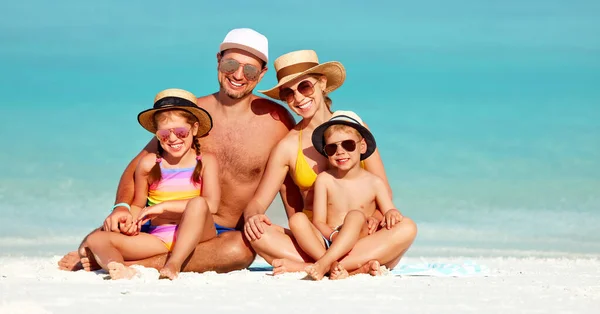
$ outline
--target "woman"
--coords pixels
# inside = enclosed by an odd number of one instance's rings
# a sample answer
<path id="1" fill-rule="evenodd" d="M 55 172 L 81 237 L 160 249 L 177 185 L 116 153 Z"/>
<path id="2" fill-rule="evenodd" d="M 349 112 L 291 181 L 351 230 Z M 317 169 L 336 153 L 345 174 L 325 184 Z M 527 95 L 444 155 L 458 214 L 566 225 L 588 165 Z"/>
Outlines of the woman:
<path id="1" fill-rule="evenodd" d="M 272 98 L 287 102 L 291 111 L 303 118 L 273 150 L 260 184 L 244 213 L 245 221 L 244 231 L 254 250 L 274 267 L 274 273 L 303 270 L 313 259 L 301 251 L 289 231 L 272 224 L 264 214 L 280 189 L 288 173 L 300 190 L 304 204 L 303 212 L 298 214 L 286 208 L 290 224 L 293 220 L 310 221 L 312 211 L 312 187 L 318 173 L 326 169 L 329 161 L 312 146 L 311 137 L 314 129 L 332 117 L 331 102 L 328 94 L 342 85 L 345 79 L 345 70 L 341 63 L 333 61 L 320 64 L 316 53 L 311 50 L 302 50 L 288 53 L 275 60 L 274 65 L 277 72 L 278 84 L 269 90 L 260 92 Z M 370 272 L 374 275 L 379 269 L 379 264 L 369 261 L 378 261 L 389 268 L 394 267 L 411 244 L 416 235 L 416 226 L 412 220 L 406 218 L 392 229 L 382 229 L 360 240 L 351 252 L 338 264 L 349 271 Z M 363 167 L 384 180 L 391 194 L 380 155 L 377 149 L 371 156 L 364 161 Z M 370 225 L 374 226 L 378 222 L 371 218 Z"/>

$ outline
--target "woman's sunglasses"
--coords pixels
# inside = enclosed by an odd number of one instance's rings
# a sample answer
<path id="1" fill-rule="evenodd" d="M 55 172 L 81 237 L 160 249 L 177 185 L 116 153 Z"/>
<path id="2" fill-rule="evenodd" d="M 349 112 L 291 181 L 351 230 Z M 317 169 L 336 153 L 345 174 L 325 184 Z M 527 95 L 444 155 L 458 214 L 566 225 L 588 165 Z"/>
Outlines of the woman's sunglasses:
<path id="1" fill-rule="evenodd" d="M 353 140 L 345 140 L 340 142 L 327 144 L 324 147 L 324 151 L 326 155 L 331 157 L 331 156 L 335 155 L 337 151 L 337 147 L 341 145 L 341 146 L 345 151 L 349 152 L 353 152 L 356 148 L 356 146 L 357 142 Z"/>
<path id="2" fill-rule="evenodd" d="M 250 81 L 256 81 L 259 77 L 262 70 L 257 67 L 250 64 L 243 64 L 233 59 L 226 59 L 221 61 L 219 64 L 219 71 L 225 74 L 229 75 L 234 73 L 238 70 L 240 66 L 243 66 L 243 73 L 246 79 Z"/>
<path id="3" fill-rule="evenodd" d="M 311 96 L 314 92 L 314 85 L 311 81 L 305 80 L 301 82 L 300 82 L 297 87 L 297 91 L 301 94 L 306 97 Z M 292 89 L 287 87 L 285 88 L 281 88 L 279 94 L 281 100 L 285 100 L 287 103 L 291 103 L 294 101 L 295 95 L 295 91 Z"/>
<path id="4" fill-rule="evenodd" d="M 177 127 L 175 128 L 167 129 L 163 129 L 157 130 L 156 135 L 158 139 L 162 142 L 167 142 L 170 137 L 171 131 L 177 138 L 182 139 L 186 138 L 189 134 L 190 130 L 190 128 L 182 127 Z"/>

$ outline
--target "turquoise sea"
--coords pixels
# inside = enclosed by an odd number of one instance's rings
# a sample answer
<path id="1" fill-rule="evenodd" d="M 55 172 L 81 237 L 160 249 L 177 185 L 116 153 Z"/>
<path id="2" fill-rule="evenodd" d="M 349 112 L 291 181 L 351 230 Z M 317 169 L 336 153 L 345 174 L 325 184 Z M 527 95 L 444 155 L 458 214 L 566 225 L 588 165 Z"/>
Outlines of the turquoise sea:
<path id="1" fill-rule="evenodd" d="M 322 61 L 339 60 L 347 69 L 346 85 L 331 94 L 335 109 L 354 110 L 368 123 L 376 136 L 392 186 L 396 205 L 419 224 L 419 235 L 408 256 L 600 256 L 600 51 L 600 2 L 591 0 L 421 1 L 225 1 L 61 1 L 21 0 L 0 3 L 0 131 L 4 140 L 0 152 L 0 255 L 60 255 L 77 246 L 79 240 L 108 215 L 122 170 L 151 136 L 136 123 L 137 113 L 151 105 L 156 92 L 169 87 L 185 88 L 200 96 L 218 90 L 215 56 L 220 42 L 231 28 L 252 27 L 270 38 L 270 59 L 296 49 L 315 49 Z M 279 222 L 285 222 L 278 198 L 267 213 Z M 276 83 L 273 69 L 258 86 L 261 90 Z"/>

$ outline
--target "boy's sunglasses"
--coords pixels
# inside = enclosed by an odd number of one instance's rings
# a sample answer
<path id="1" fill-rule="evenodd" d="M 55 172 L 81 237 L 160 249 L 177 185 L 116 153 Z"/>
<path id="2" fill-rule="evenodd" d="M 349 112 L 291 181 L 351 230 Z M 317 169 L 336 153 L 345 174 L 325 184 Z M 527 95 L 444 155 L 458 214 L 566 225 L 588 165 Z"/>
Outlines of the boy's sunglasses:
<path id="1" fill-rule="evenodd" d="M 256 81 L 259 77 L 262 70 L 257 67 L 250 64 L 242 64 L 236 60 L 232 59 L 221 60 L 219 64 L 219 70 L 227 75 L 232 74 L 238 70 L 240 66 L 243 66 L 243 73 L 246 79 L 250 81 Z"/>
<path id="2" fill-rule="evenodd" d="M 156 135 L 158 139 L 162 142 L 166 142 L 169 139 L 171 132 L 178 138 L 182 139 L 186 138 L 189 134 L 190 130 L 190 128 L 182 127 L 177 127 L 175 128 L 167 129 L 163 129 L 157 130 Z"/>
<path id="3" fill-rule="evenodd" d="M 306 97 L 311 96 L 314 92 L 314 85 L 311 81 L 305 80 L 301 82 L 300 82 L 297 87 L 297 91 L 301 94 Z M 292 89 L 287 87 L 285 88 L 281 88 L 279 94 L 281 100 L 285 100 L 287 103 L 291 103 L 294 101 L 295 95 L 295 91 Z"/>
<path id="4" fill-rule="evenodd" d="M 349 152 L 353 152 L 356 148 L 356 144 L 357 142 L 353 140 L 345 140 L 340 142 L 327 144 L 324 147 L 324 151 L 326 155 L 331 157 L 332 156 L 336 154 L 338 145 L 342 145 L 341 146 L 345 151 Z"/>

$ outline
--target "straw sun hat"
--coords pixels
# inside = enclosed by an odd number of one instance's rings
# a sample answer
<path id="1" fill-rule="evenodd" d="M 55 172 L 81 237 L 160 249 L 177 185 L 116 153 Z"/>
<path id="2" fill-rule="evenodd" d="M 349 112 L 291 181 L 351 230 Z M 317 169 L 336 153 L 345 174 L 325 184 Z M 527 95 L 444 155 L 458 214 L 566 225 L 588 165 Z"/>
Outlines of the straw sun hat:
<path id="1" fill-rule="evenodd" d="M 200 137 L 208 133 L 213 128 L 212 119 L 209 113 L 196 105 L 197 98 L 193 93 L 180 89 L 167 89 L 158 93 L 155 98 L 153 108 L 143 111 L 138 114 L 138 121 L 142 127 L 152 133 L 156 133 L 157 131 L 154 121 L 154 114 L 161 111 L 175 109 L 179 109 L 187 111 L 192 114 L 198 119 L 199 125 L 196 137 Z"/>
<path id="2" fill-rule="evenodd" d="M 268 90 L 261 90 L 260 92 L 272 98 L 280 100 L 279 93 L 279 87 L 299 77 L 309 74 L 321 74 L 327 76 L 327 84 L 325 90 L 326 93 L 332 92 L 343 84 L 346 76 L 346 71 L 342 64 L 336 61 L 332 61 L 323 63 L 319 63 L 317 53 L 312 50 L 301 50 L 288 53 L 281 56 L 274 61 L 274 66 L 279 84 Z"/>

